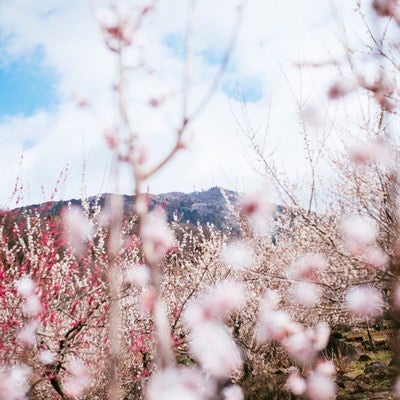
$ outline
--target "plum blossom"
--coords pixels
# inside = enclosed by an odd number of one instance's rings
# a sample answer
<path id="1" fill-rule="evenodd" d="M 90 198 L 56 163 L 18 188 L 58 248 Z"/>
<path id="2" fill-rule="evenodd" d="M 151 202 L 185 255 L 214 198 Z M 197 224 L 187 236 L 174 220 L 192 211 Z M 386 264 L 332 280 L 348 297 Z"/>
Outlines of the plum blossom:
<path id="1" fill-rule="evenodd" d="M 327 345 L 330 335 L 330 329 L 327 323 L 321 322 L 317 324 L 314 328 L 309 327 L 305 328 L 301 325 L 293 322 L 283 333 L 276 337 L 272 333 L 276 326 L 272 325 L 269 334 L 272 339 L 278 340 L 282 346 L 288 353 L 290 356 L 298 362 L 305 365 L 311 365 L 315 360 L 319 351 L 323 350 Z"/>
<path id="2" fill-rule="evenodd" d="M 306 364 L 311 363 L 314 359 L 316 353 L 308 330 L 300 330 L 282 339 L 281 343 L 283 347 L 289 354 L 293 359 L 300 363 Z"/>
<path id="3" fill-rule="evenodd" d="M 373 318 L 378 316 L 382 314 L 384 306 L 383 298 L 381 292 L 377 289 L 373 287 L 369 286 L 356 286 L 351 288 L 346 292 L 345 297 L 345 305 L 348 310 L 353 314 L 360 317 L 365 318 Z"/>
<path id="4" fill-rule="evenodd" d="M 251 246 L 248 242 L 242 240 L 240 241 L 236 240 L 229 243 L 226 247 L 221 253 L 221 259 L 224 263 L 229 265 L 235 269 L 239 270 L 243 270 L 251 267 L 254 261 L 255 254 Z"/>
<path id="5" fill-rule="evenodd" d="M 389 263 L 390 259 L 388 255 L 380 248 L 375 246 L 370 246 L 365 250 L 363 254 L 362 259 L 370 269 L 379 270 L 384 270 L 387 266 Z"/>
<path id="6" fill-rule="evenodd" d="M 156 294 L 153 288 L 146 288 L 140 295 L 139 300 L 139 304 L 142 311 L 146 313 L 152 313 L 154 310 L 155 305 L 156 301 Z"/>
<path id="7" fill-rule="evenodd" d="M 258 341 L 268 343 L 274 340 L 280 341 L 290 333 L 298 330 L 298 324 L 294 323 L 287 312 L 280 310 L 267 310 L 267 312 L 260 313 L 258 319 L 257 331 Z"/>
<path id="8" fill-rule="evenodd" d="M 22 310 L 24 314 L 30 317 L 34 317 L 39 315 L 42 309 L 42 305 L 39 296 L 35 294 L 33 294 L 26 298 L 26 299 L 22 307 Z"/>
<path id="9" fill-rule="evenodd" d="M 193 356 L 200 364 L 203 369 L 212 376 L 218 379 L 230 377 L 233 373 L 240 370 L 242 366 L 242 357 L 240 349 L 233 339 L 232 336 L 225 326 L 215 321 L 208 321 L 200 324 L 192 328 L 189 337 L 189 346 L 190 352 Z"/>
<path id="10" fill-rule="evenodd" d="M 305 364 L 313 362 L 318 352 L 324 349 L 328 342 L 330 334 L 330 327 L 325 323 L 321 322 L 314 328 L 301 328 L 296 331 L 292 332 L 281 340 L 281 344 L 290 355 L 292 357 L 299 362 Z"/>
<path id="11" fill-rule="evenodd" d="M 280 297 L 279 293 L 269 288 L 267 288 L 264 293 L 263 297 L 260 303 L 260 313 L 264 313 L 275 309 L 278 305 L 280 301 Z"/>
<path id="12" fill-rule="evenodd" d="M 72 206 L 66 210 L 63 214 L 64 235 L 67 243 L 78 255 L 82 254 L 85 251 L 87 243 L 92 237 L 94 232 L 94 228 L 93 224 L 87 217 L 81 208 L 77 206 Z"/>
<path id="13" fill-rule="evenodd" d="M 314 371 L 320 374 L 323 375 L 330 377 L 335 375 L 336 373 L 336 369 L 335 365 L 332 361 L 328 360 L 318 360 Z"/>
<path id="14" fill-rule="evenodd" d="M 124 271 L 124 273 L 123 278 L 124 282 L 131 284 L 135 284 L 137 287 L 142 288 L 149 284 L 150 278 L 150 271 L 148 267 L 144 265 L 141 265 L 137 264 L 130 267 Z"/>
<path id="15" fill-rule="evenodd" d="M 39 315 L 42 309 L 42 305 L 39 296 L 35 293 L 36 289 L 35 283 L 30 277 L 26 276 L 22 278 L 17 282 L 17 291 L 20 295 L 24 297 L 25 300 L 22 306 L 22 310 L 25 315 L 30 317 L 34 317 Z"/>
<path id="16" fill-rule="evenodd" d="M 38 355 L 38 361 L 44 365 L 51 365 L 55 363 L 57 358 L 55 353 L 54 353 L 49 350 L 41 350 Z"/>
<path id="17" fill-rule="evenodd" d="M 296 396 L 300 396 L 304 394 L 307 386 L 304 378 L 302 378 L 297 368 L 291 366 L 291 370 L 288 378 L 286 382 L 286 389 Z"/>
<path id="18" fill-rule="evenodd" d="M 222 391 L 222 399 L 225 400 L 244 400 L 244 395 L 242 390 L 240 386 L 236 384 L 232 384 L 234 385 L 229 385 L 225 387 Z"/>
<path id="19" fill-rule="evenodd" d="M 349 151 L 349 156 L 350 160 L 357 164 L 363 165 L 378 162 L 382 162 L 387 164 L 393 159 L 393 155 L 391 151 L 389 146 L 384 142 L 382 138 L 377 138 L 367 143 L 362 143 L 355 146 Z"/>
<path id="20" fill-rule="evenodd" d="M 328 264 L 325 256 L 319 253 L 307 253 L 291 264 L 288 268 L 287 272 L 289 277 L 293 279 L 297 279 L 311 281 L 315 281 L 321 274 L 327 268 Z"/>
<path id="21" fill-rule="evenodd" d="M 23 327 L 19 332 L 17 336 L 17 340 L 23 345 L 29 348 L 33 346 L 35 344 L 36 340 L 36 333 L 39 326 L 39 321 L 37 320 L 32 320 Z"/>
<path id="22" fill-rule="evenodd" d="M 81 360 L 71 360 L 67 365 L 66 369 L 69 374 L 68 378 L 64 382 L 64 392 L 68 395 L 72 397 L 80 397 L 89 389 L 92 384 L 93 380 L 92 376 L 86 364 Z"/>
<path id="23" fill-rule="evenodd" d="M 238 282 L 226 280 L 217 284 L 207 292 L 203 294 L 189 304 L 184 314 L 185 319 L 188 325 L 192 327 L 199 323 L 211 320 L 224 320 L 230 313 L 237 311 L 244 306 L 246 299 L 244 286 Z"/>
<path id="24" fill-rule="evenodd" d="M 0 366 L 0 400 L 25 400 L 27 399 L 26 395 L 29 390 L 29 377 L 32 372 L 31 368 L 23 364 L 21 365 L 17 365 L 10 368 L 5 368 Z"/>
<path id="25" fill-rule="evenodd" d="M 365 249 L 372 243 L 376 240 L 377 232 L 376 226 L 374 222 L 371 218 L 364 216 L 357 215 L 353 215 L 343 221 L 341 225 L 341 231 L 343 236 L 344 242 L 347 248 L 353 255 L 357 255 L 362 254 Z"/>
<path id="26" fill-rule="evenodd" d="M 160 207 L 146 214 L 141 227 L 141 237 L 143 241 L 143 248 L 147 258 L 150 263 L 158 263 L 165 256 L 167 252 L 175 243 L 174 235 L 167 225 L 167 218 L 165 213 Z"/>
<path id="27" fill-rule="evenodd" d="M 293 284 L 290 291 L 293 296 L 295 302 L 302 305 L 306 307 L 312 307 L 316 305 L 320 299 L 321 295 L 321 291 L 318 286 L 312 283 L 303 281 L 304 282 L 297 282 Z"/>
<path id="28" fill-rule="evenodd" d="M 354 91 L 357 87 L 357 81 L 353 79 L 343 79 L 336 82 L 329 88 L 328 92 L 328 96 L 329 98 L 334 100 L 339 99 L 349 94 Z"/>
<path id="29" fill-rule="evenodd" d="M 206 400 L 212 397 L 215 391 L 214 384 L 202 373 L 198 370 L 193 368 L 169 368 L 153 374 L 148 383 L 146 389 L 146 398 L 149 400 Z"/>
<path id="30" fill-rule="evenodd" d="M 336 393 L 337 389 L 335 383 L 332 378 L 323 374 L 314 371 L 307 377 L 306 384 L 307 385 L 306 392 L 307 397 L 311 400 L 327 400 L 335 398 Z"/>
<path id="31" fill-rule="evenodd" d="M 30 277 L 26 276 L 23 276 L 17 283 L 17 291 L 21 296 L 26 297 L 30 296 L 31 295 L 35 292 L 36 286 L 34 282 Z"/>
<path id="32" fill-rule="evenodd" d="M 259 235 L 264 235 L 269 234 L 271 229 L 272 219 L 273 206 L 269 200 L 269 196 L 265 193 L 261 192 L 262 193 L 255 193 L 249 194 L 245 196 L 241 199 L 240 205 L 240 209 L 241 215 L 246 216 L 254 232 Z"/>
<path id="33" fill-rule="evenodd" d="M 313 339 L 313 345 L 315 350 L 317 351 L 324 350 L 328 343 L 330 337 L 331 331 L 331 329 L 329 325 L 325 322 L 321 321 L 314 327 L 313 332 L 314 335 L 312 341 Z"/>
<path id="34" fill-rule="evenodd" d="M 377 14 L 378 15 L 382 17 L 386 17 L 395 16 L 396 14 L 396 8 L 398 4 L 398 0 L 373 0 L 372 5 L 373 8 Z"/>
<path id="35" fill-rule="evenodd" d="M 294 331 L 298 329 L 297 324 L 293 322 L 287 312 L 280 310 L 275 310 L 280 301 L 279 293 L 271 289 L 267 289 L 265 292 L 263 297 L 260 302 L 259 307 L 257 327 L 257 334 L 259 342 L 265 342 L 267 343 L 273 340 L 279 340 L 286 336 L 290 332 Z"/>

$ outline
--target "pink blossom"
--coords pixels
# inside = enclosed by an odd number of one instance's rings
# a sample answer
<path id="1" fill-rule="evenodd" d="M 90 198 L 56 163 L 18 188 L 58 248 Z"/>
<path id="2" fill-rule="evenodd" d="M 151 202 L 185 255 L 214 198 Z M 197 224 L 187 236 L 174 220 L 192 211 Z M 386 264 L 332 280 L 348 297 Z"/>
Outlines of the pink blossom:
<path id="1" fill-rule="evenodd" d="M 315 281 L 320 275 L 326 269 L 328 265 L 326 258 L 322 254 L 316 253 L 308 253 L 303 256 L 290 265 L 287 272 L 289 277 L 293 279 L 298 279 L 302 280 Z"/>
<path id="2" fill-rule="evenodd" d="M 398 0 L 373 0 L 372 5 L 373 8 L 377 14 L 378 15 L 382 17 L 387 17 L 394 16 L 396 13 L 396 8 L 398 4 Z"/>
<path id="3" fill-rule="evenodd" d="M 143 248 L 146 256 L 150 263 L 157 263 L 164 257 L 169 249 L 174 246 L 175 240 L 172 231 L 168 228 L 166 214 L 160 207 L 146 214 L 141 227 L 141 235 L 143 242 Z"/>
<path id="4" fill-rule="evenodd" d="M 298 369 L 293 367 L 293 369 L 290 373 L 285 385 L 288 391 L 292 393 L 297 396 L 301 396 L 305 393 L 306 389 L 306 383 L 305 379 L 300 376 Z"/>
<path id="5" fill-rule="evenodd" d="M 199 370 L 192 368 L 169 368 L 153 374 L 150 379 L 146 387 L 146 399 L 151 400 L 206 400 L 211 399 L 215 392 L 215 388 L 212 382 L 208 379 Z"/>
<path id="6" fill-rule="evenodd" d="M 105 29 L 114 28 L 118 26 L 119 21 L 117 16 L 115 12 L 113 12 L 109 9 L 103 8 L 98 11 L 97 15 L 97 19 L 101 27 Z"/>
<path id="7" fill-rule="evenodd" d="M 325 322 L 321 322 L 314 328 L 309 327 L 305 329 L 299 326 L 296 330 L 292 330 L 286 337 L 282 338 L 281 343 L 282 345 L 292 358 L 301 363 L 305 364 L 309 364 L 313 362 L 318 352 L 324 349 L 328 342 L 330 335 L 330 328 Z"/>
<path id="8" fill-rule="evenodd" d="M 320 322 L 314 327 L 313 332 L 313 346 L 316 351 L 320 351 L 324 349 L 327 345 L 329 341 L 331 330 L 330 326 L 325 322 Z"/>
<path id="9" fill-rule="evenodd" d="M 393 155 L 388 145 L 381 138 L 377 138 L 367 143 L 362 143 L 355 146 L 350 150 L 349 155 L 350 160 L 357 164 L 361 164 L 361 165 L 374 163 L 378 162 L 382 162 L 386 164 L 393 159 Z"/>
<path id="10" fill-rule="evenodd" d="M 345 299 L 345 305 L 348 310 L 353 314 L 360 317 L 367 318 L 371 318 L 376 317 L 382 314 L 384 306 L 383 298 L 381 292 L 377 289 L 373 287 L 367 286 L 357 286 L 351 288 L 346 292 Z"/>
<path id="11" fill-rule="evenodd" d="M 255 254 L 251 246 L 248 242 L 241 240 L 242 241 L 237 240 L 232 242 L 227 245 L 225 249 L 221 253 L 221 259 L 224 263 L 229 265 L 235 269 L 239 270 L 243 270 L 251 267 L 254 261 Z"/>
<path id="12" fill-rule="evenodd" d="M 366 247 L 372 243 L 376 240 L 377 232 L 376 226 L 373 220 L 367 217 L 358 215 L 353 215 L 342 222 L 341 226 L 341 230 L 345 244 L 348 249 L 352 254 L 357 255 L 362 254 Z"/>
<path id="13" fill-rule="evenodd" d="M 342 79 L 334 83 L 329 89 L 328 93 L 328 97 L 331 99 L 338 99 L 343 97 L 349 94 L 354 91 L 357 87 L 357 81 L 348 79 L 346 80 Z"/>
<path id="14" fill-rule="evenodd" d="M 380 248 L 375 246 L 370 246 L 365 250 L 361 259 L 365 262 L 369 268 L 377 270 L 384 270 L 387 266 L 389 263 L 390 259 L 388 255 Z"/>
<path id="15" fill-rule="evenodd" d="M 240 211 L 243 216 L 247 217 L 248 221 L 249 221 L 254 233 L 261 235 L 269 234 L 271 229 L 273 207 L 269 200 L 269 196 L 264 192 L 262 191 L 258 193 L 253 193 L 242 197 L 240 204 Z"/>
<path id="16" fill-rule="evenodd" d="M 326 400 L 333 399 L 336 394 L 336 387 L 335 383 L 332 378 L 320 373 L 316 372 L 311 372 L 306 381 L 307 385 L 306 393 L 307 397 L 311 400 Z"/>
<path id="17" fill-rule="evenodd" d="M 189 346 L 190 352 L 193 356 L 200 364 L 203 369 L 212 376 L 219 379 L 230 377 L 235 372 L 240 370 L 242 366 L 242 356 L 239 348 L 233 339 L 229 331 L 222 324 L 212 321 L 204 322 L 195 327 L 192 327 L 189 338 Z"/>
<path id="18" fill-rule="evenodd" d="M 90 387 L 92 385 L 93 379 L 88 367 L 82 360 L 71 360 L 67 365 L 66 369 L 69 374 L 68 378 L 64 382 L 63 388 L 65 393 L 70 396 L 75 397 L 81 397 Z"/>
<path id="19" fill-rule="evenodd" d="M 151 288 L 147 288 L 140 294 L 139 303 L 141 308 L 143 312 L 147 313 L 151 313 L 153 312 L 156 300 L 156 296 L 155 291 Z"/>
<path id="20" fill-rule="evenodd" d="M 293 334 L 289 335 L 281 340 L 281 344 L 293 359 L 300 363 L 306 364 L 311 363 L 314 359 L 316 353 L 310 336 L 309 331 L 303 330 L 299 330 Z"/>
<path id="21" fill-rule="evenodd" d="M 293 296 L 295 302 L 300 304 L 306 307 L 311 307 L 315 306 L 320 299 L 321 295 L 321 290 L 315 284 L 308 282 L 297 282 L 292 285 L 290 292 Z"/>
<path id="22" fill-rule="evenodd" d="M 262 300 L 260 302 L 260 313 L 265 313 L 269 311 L 274 310 L 278 305 L 280 301 L 280 298 L 279 293 L 271 289 L 267 288 L 264 293 Z"/>
<path id="23" fill-rule="evenodd" d="M 271 310 L 267 310 L 266 312 L 259 314 L 257 330 L 257 334 L 259 341 L 268 343 L 274 340 L 279 341 L 288 336 L 288 334 L 298 329 L 298 325 L 292 321 L 288 313 L 280 310 L 276 311 Z"/>

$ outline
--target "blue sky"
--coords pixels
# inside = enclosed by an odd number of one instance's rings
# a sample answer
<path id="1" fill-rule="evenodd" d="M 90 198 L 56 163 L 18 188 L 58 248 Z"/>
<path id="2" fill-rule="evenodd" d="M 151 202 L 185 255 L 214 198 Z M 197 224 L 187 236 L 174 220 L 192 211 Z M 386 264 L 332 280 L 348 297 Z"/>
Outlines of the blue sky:
<path id="1" fill-rule="evenodd" d="M 11 116 L 22 115 L 27 117 L 42 109 L 50 110 L 56 108 L 58 103 L 57 88 L 57 77 L 53 70 L 43 65 L 43 48 L 38 46 L 34 49 L 30 55 L 24 57 L 20 57 L 10 61 L 4 56 L 0 60 L 0 118 Z"/>

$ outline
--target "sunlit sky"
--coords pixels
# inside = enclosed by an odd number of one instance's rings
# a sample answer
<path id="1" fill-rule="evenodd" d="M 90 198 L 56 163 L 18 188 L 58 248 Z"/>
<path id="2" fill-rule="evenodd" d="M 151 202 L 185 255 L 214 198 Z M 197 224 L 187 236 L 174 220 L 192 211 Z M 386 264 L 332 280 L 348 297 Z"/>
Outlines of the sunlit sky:
<path id="1" fill-rule="evenodd" d="M 78 0 L 15 0 L 0 2 L 0 207 L 15 207 L 18 198 L 18 205 L 42 202 L 52 197 L 66 199 L 116 190 L 127 194 L 133 190 L 132 177 L 124 169 L 117 186 L 111 175 L 112 156 L 106 145 L 105 136 L 117 123 L 116 98 L 112 89 L 117 77 L 116 57 L 106 49 L 99 26 L 101 21 L 111 17 L 107 12 L 107 2 Z M 310 109 L 317 108 L 329 85 L 337 73 L 333 68 L 300 71 L 296 64 L 322 62 L 343 58 L 343 20 L 349 31 L 359 29 L 352 16 L 354 5 L 352 0 L 248 0 L 245 4 L 237 40 L 227 70 L 207 107 L 192 124 L 184 139 L 187 146 L 168 166 L 148 182 L 149 192 L 190 191 L 217 186 L 242 191 L 260 183 L 249 162 L 253 155 L 246 150 L 244 130 L 251 129 L 259 134 L 267 131 L 266 153 L 273 153 L 279 166 L 294 180 L 302 175 L 304 166 L 302 144 L 295 103 L 296 96 L 301 96 Z M 181 110 L 185 36 L 191 1 L 183 0 L 159 0 L 141 28 L 134 36 L 134 46 L 141 48 L 145 64 L 155 71 L 149 74 L 134 69 L 127 80 L 127 103 L 132 120 L 141 142 L 147 149 L 149 166 L 154 165 L 171 146 Z M 193 35 L 188 108 L 193 111 L 207 92 L 223 58 L 234 26 L 238 2 L 233 0 L 198 0 L 193 16 Z M 120 1 L 122 13 L 135 14 L 144 1 Z M 155 109 L 148 104 L 151 98 L 166 99 L 162 106 Z M 80 99 L 85 99 L 89 105 L 83 108 L 77 105 Z M 136 57 L 133 52 L 126 60 L 131 61 Z M 17 183 L 18 195 L 12 195 Z"/>

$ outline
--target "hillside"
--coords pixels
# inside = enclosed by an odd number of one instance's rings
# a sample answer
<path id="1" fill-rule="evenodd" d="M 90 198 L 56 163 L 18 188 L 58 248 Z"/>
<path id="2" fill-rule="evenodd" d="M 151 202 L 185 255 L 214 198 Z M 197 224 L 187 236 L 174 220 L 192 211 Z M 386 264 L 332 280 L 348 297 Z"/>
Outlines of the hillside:
<path id="1" fill-rule="evenodd" d="M 175 213 L 178 217 L 178 220 L 184 223 L 197 224 L 198 222 L 203 225 L 209 223 L 213 223 L 219 229 L 234 225 L 226 199 L 227 198 L 231 204 L 235 204 L 239 196 L 236 192 L 219 188 L 220 187 L 214 187 L 207 190 L 197 191 L 191 193 L 175 192 L 171 192 L 163 194 L 148 194 L 150 209 L 157 207 L 161 207 L 165 209 L 169 222 L 173 219 Z M 41 214 L 59 216 L 63 208 L 69 204 L 81 206 L 83 200 L 77 199 L 70 199 L 39 204 L 35 204 L 14 210 L 17 213 L 32 210 L 40 210 Z M 120 195 L 123 197 L 124 211 L 124 215 L 130 215 L 134 213 L 134 208 L 135 196 L 131 195 Z M 91 209 L 97 204 L 102 207 L 106 201 L 110 194 L 106 193 L 99 196 L 94 196 L 87 198 Z M 223 196 L 224 191 L 226 198 Z"/>

